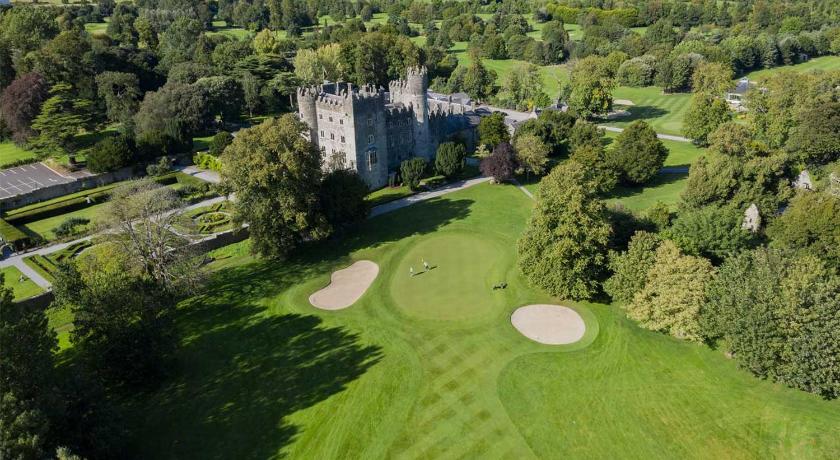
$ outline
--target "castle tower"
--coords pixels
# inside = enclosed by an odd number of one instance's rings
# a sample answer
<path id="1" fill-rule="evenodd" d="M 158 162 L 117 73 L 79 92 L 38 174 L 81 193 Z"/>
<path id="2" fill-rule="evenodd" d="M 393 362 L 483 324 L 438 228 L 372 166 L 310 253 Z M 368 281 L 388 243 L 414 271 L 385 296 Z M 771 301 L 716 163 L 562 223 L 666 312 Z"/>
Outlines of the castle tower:
<path id="1" fill-rule="evenodd" d="M 319 144 L 316 101 L 318 97 L 319 92 L 318 88 L 312 87 L 302 87 L 297 89 L 297 95 L 299 111 L 301 119 L 309 126 L 310 132 L 310 140 L 317 145 Z"/>
<path id="2" fill-rule="evenodd" d="M 391 83 L 392 100 L 411 107 L 414 113 L 415 120 L 413 126 L 413 133 L 414 145 L 413 154 L 431 160 L 435 152 L 431 142 L 431 132 L 429 122 L 429 109 L 427 96 L 428 82 L 428 73 L 426 67 L 412 67 L 407 70 L 406 79 Z"/>

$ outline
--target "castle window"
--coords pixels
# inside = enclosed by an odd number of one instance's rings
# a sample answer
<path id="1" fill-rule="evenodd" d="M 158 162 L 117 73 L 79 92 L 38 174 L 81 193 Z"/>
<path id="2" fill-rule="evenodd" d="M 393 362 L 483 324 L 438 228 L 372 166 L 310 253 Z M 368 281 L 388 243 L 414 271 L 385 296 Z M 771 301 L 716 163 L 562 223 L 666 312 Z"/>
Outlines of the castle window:
<path id="1" fill-rule="evenodd" d="M 331 140 L 335 140 L 335 135 L 334 133 L 330 133 L 330 136 Z"/>
<path id="2" fill-rule="evenodd" d="M 371 135 L 368 135 L 368 142 L 369 144 L 373 144 L 374 142 L 374 137 L 371 133 Z"/>
<path id="3" fill-rule="evenodd" d="M 319 119 L 323 119 L 323 114 L 319 114 Z"/>
<path id="4" fill-rule="evenodd" d="M 342 122 L 345 120 L 341 119 L 339 121 L 340 125 L 341 125 L 345 124 Z"/>
<path id="5" fill-rule="evenodd" d="M 369 126 L 373 126 L 373 118 L 368 118 L 367 121 L 367 125 Z"/>
<path id="6" fill-rule="evenodd" d="M 377 159 L 376 150 L 372 149 L 367 152 L 368 153 L 368 157 L 369 169 L 372 169 L 375 164 L 377 163 Z"/>
<path id="7" fill-rule="evenodd" d="M 329 122 L 333 122 L 333 118 L 331 115 L 329 118 Z"/>
<path id="8" fill-rule="evenodd" d="M 323 138 L 325 137 L 324 131 L 322 129 L 320 132 L 320 137 Z"/>
<path id="9" fill-rule="evenodd" d="M 343 136 L 342 135 L 340 139 L 341 143 L 345 143 L 345 137 Z"/>

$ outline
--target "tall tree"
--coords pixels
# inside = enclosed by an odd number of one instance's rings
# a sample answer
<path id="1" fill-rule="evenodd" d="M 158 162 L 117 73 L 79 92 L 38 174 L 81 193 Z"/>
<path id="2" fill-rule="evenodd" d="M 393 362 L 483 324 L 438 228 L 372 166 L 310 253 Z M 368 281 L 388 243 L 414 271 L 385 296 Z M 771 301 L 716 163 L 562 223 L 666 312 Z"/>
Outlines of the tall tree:
<path id="1" fill-rule="evenodd" d="M 113 122 L 122 123 L 130 123 L 139 106 L 139 100 L 142 95 L 139 86 L 139 80 L 136 74 L 123 72 L 115 72 L 107 71 L 96 76 L 96 81 L 98 88 L 98 94 L 105 102 L 108 119 Z"/>
<path id="2" fill-rule="evenodd" d="M 510 134 L 506 125 L 504 114 L 497 112 L 481 118 L 477 129 L 480 143 L 493 147 L 510 140 Z"/>
<path id="3" fill-rule="evenodd" d="M 49 87 L 47 81 L 40 75 L 36 73 L 30 73 L 19 76 L 9 86 L 5 88 L 0 96 L 0 117 L 12 132 L 13 138 L 17 143 L 24 143 L 35 134 L 31 127 L 32 122 L 40 112 L 43 103 L 49 96 Z"/>
<path id="4" fill-rule="evenodd" d="M 827 265 L 836 269 L 840 269 L 840 197 L 829 194 L 821 191 L 815 192 L 804 191 L 797 194 L 790 202 L 784 213 L 772 221 L 767 230 L 772 246 L 792 250 L 797 250 L 808 253 L 825 261 Z"/>
<path id="5" fill-rule="evenodd" d="M 612 108 L 613 99 L 612 92 L 615 86 L 614 80 L 610 74 L 606 58 L 595 56 L 589 56 L 576 63 L 571 73 L 569 84 L 564 90 L 569 107 L 581 117 L 586 118 L 607 114 Z"/>
<path id="6" fill-rule="evenodd" d="M 305 241 L 325 237 L 329 232 L 329 225 L 320 210 L 318 195 L 322 173 L 321 168 L 323 160 L 320 149 L 302 136 L 309 128 L 291 113 L 276 119 L 270 119 L 255 127 L 240 131 L 233 143 L 226 148 L 222 156 L 223 163 L 222 176 L 224 185 L 237 195 L 235 218 L 236 222 L 248 222 L 254 251 L 268 257 L 282 257 Z"/>
<path id="7" fill-rule="evenodd" d="M 589 299 L 599 291 L 599 282 L 606 268 L 606 256 L 611 230 L 604 205 L 596 196 L 595 191 L 586 180 L 586 174 L 582 166 L 574 162 L 567 162 L 556 167 L 542 180 L 537 205 L 518 243 L 519 267 L 532 283 L 555 296 L 574 299 Z"/>
<path id="8" fill-rule="evenodd" d="M 657 234 L 640 231 L 631 236 L 627 251 L 623 252 L 609 251 L 609 269 L 613 274 L 604 284 L 604 290 L 611 296 L 614 301 L 625 303 L 631 302 L 635 295 L 643 289 L 646 283 L 649 270 L 653 267 L 656 259 L 656 251 L 661 243 L 661 239 Z"/>
<path id="9" fill-rule="evenodd" d="M 43 103 L 39 115 L 33 120 L 32 127 L 39 134 L 31 143 L 43 154 L 58 154 L 66 152 L 73 153 L 77 147 L 76 136 L 84 129 L 91 128 L 91 114 L 93 105 L 91 101 L 74 96 L 72 84 L 60 83 L 53 86 L 50 90 L 50 97 Z"/>
<path id="10" fill-rule="evenodd" d="M 657 136 L 656 132 L 645 122 L 640 119 L 632 123 L 619 134 L 612 148 L 608 150 L 608 163 L 618 172 L 620 181 L 631 184 L 642 184 L 647 182 L 657 175 L 662 167 L 668 155 L 668 150 Z"/>
<path id="11" fill-rule="evenodd" d="M 694 143 L 703 146 L 709 145 L 708 136 L 715 131 L 718 127 L 732 119 L 728 104 L 719 98 L 701 93 L 697 93 L 691 98 L 691 103 L 685 117 L 683 131 L 686 136 L 692 139 Z"/>
<path id="12" fill-rule="evenodd" d="M 639 322 L 641 326 L 649 329 L 668 333 L 678 338 L 697 341 L 702 339 L 700 323 L 700 311 L 706 302 L 705 288 L 713 278 L 714 270 L 709 261 L 698 257 L 683 255 L 673 242 L 666 240 L 657 249 L 654 263 L 647 274 L 645 286 L 634 295 L 632 302 L 625 307 L 629 316 Z"/>
<path id="13" fill-rule="evenodd" d="M 158 49 L 162 56 L 160 64 L 164 69 L 169 69 L 174 65 L 182 62 L 186 62 L 191 60 L 195 52 L 199 37 L 203 32 L 202 24 L 197 20 L 183 16 L 178 18 L 163 32 Z"/>
<path id="14" fill-rule="evenodd" d="M 725 91 L 732 87 L 732 71 L 730 66 L 722 63 L 714 62 L 703 62 L 698 65 L 693 74 L 692 79 L 692 90 L 696 93 L 700 93 L 715 97 L 722 97 Z"/>
<path id="15" fill-rule="evenodd" d="M 495 182 L 499 183 L 507 181 L 513 178 L 517 167 L 515 154 L 511 145 L 507 141 L 497 145 L 493 150 L 492 154 L 482 159 L 480 165 L 480 170 L 484 176 L 492 177 Z"/>
<path id="16" fill-rule="evenodd" d="M 533 173 L 539 175 L 544 173 L 548 158 L 549 149 L 542 140 L 533 134 L 527 134 L 517 137 L 514 141 L 514 151 L 515 149 L 518 164 L 524 168 L 528 174 Z"/>

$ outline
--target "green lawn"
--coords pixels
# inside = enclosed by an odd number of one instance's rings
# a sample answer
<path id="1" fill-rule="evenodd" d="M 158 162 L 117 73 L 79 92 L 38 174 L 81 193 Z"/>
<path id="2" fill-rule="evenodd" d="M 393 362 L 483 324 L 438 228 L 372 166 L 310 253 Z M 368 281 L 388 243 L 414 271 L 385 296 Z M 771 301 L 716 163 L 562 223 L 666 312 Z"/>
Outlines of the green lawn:
<path id="1" fill-rule="evenodd" d="M 158 390 L 129 393 L 119 401 L 133 455 L 144 458 L 339 458 L 605 458 L 609 457 L 666 458 L 831 458 L 840 450 L 840 404 L 755 379 L 718 352 L 637 328 L 614 306 L 572 303 L 551 298 L 527 286 L 516 268 L 515 246 L 534 203 L 513 186 L 483 184 L 370 220 L 346 239 L 320 244 L 289 260 L 274 262 L 252 259 L 246 241 L 214 252 L 216 275 L 204 294 L 181 303 L 175 319 L 183 341 L 175 359 L 178 367 Z M 539 302 L 562 302 L 580 312 L 589 330 L 580 343 L 562 346 L 543 346 L 523 338 L 510 324 L 510 313 L 519 306 Z M 327 312 L 310 307 L 307 296 L 329 283 L 330 273 L 363 258 L 377 262 L 380 274 L 363 298 L 346 310 Z M 407 266 L 420 267 L 424 257 L 436 268 L 410 279 Z M 495 291 L 489 286 L 503 277 L 509 288 Z"/>
<path id="2" fill-rule="evenodd" d="M 691 95 L 686 93 L 664 94 L 661 87 L 652 86 L 643 88 L 619 87 L 613 92 L 614 99 L 626 99 L 632 101 L 634 105 L 627 107 L 631 115 L 618 120 L 607 122 L 609 126 L 625 127 L 633 121 L 641 119 L 646 121 L 659 133 L 683 136 L 682 127 L 684 117 L 690 103 Z"/>
<path id="3" fill-rule="evenodd" d="M 44 292 L 42 288 L 40 287 L 27 277 L 16 267 L 12 266 L 9 266 L 4 268 L 0 268 L 0 275 L 2 275 L 4 279 L 3 283 L 6 288 L 11 288 L 14 296 L 14 300 L 22 300 Z M 25 279 L 21 282 L 21 276 Z"/>
<path id="4" fill-rule="evenodd" d="M 86 23 L 84 26 L 85 30 L 92 35 L 102 35 L 102 36 L 106 35 L 107 27 L 108 25 L 106 21 L 101 23 Z"/>
<path id="5" fill-rule="evenodd" d="M 2 168 L 22 160 L 31 160 L 36 158 L 35 152 L 25 150 L 19 147 L 11 141 L 0 142 L 0 168 Z"/>
<path id="6" fill-rule="evenodd" d="M 675 209 L 681 194 L 687 184 L 687 174 L 660 174 L 643 186 L 630 187 L 618 186 L 606 197 L 606 201 L 612 204 L 619 203 L 624 207 L 635 212 L 643 212 L 660 201 Z"/>
<path id="7" fill-rule="evenodd" d="M 249 39 L 253 34 L 252 32 L 240 27 L 232 27 L 227 25 L 225 21 L 212 21 L 213 29 L 214 30 L 206 32 L 207 35 L 223 35 L 238 40 Z"/>
<path id="8" fill-rule="evenodd" d="M 90 224 L 82 225 L 76 227 L 80 234 L 84 234 L 89 230 L 93 229 L 101 211 L 107 206 L 107 203 L 99 203 L 82 209 L 24 224 L 19 226 L 25 233 L 39 235 L 47 241 L 55 241 L 57 237 L 52 230 L 66 220 L 70 218 L 85 218 L 90 220 Z"/>
<path id="9" fill-rule="evenodd" d="M 800 72 L 804 72 L 814 70 L 820 70 L 827 71 L 840 69 L 840 56 L 821 56 L 799 64 L 788 66 L 783 66 L 759 70 L 748 73 L 746 77 L 753 80 L 756 80 L 768 77 L 773 74 L 786 70 L 791 70 Z"/>

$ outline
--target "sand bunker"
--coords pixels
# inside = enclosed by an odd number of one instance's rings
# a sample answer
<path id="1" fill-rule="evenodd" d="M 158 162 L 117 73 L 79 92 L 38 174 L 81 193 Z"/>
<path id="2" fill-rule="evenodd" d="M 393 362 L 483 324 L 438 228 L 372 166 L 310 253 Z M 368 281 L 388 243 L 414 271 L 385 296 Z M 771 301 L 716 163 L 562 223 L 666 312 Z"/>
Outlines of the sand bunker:
<path id="1" fill-rule="evenodd" d="M 361 297 L 377 276 L 379 271 L 378 265 L 372 261 L 365 260 L 355 262 L 351 266 L 334 272 L 331 276 L 331 281 L 329 285 L 313 294 L 309 298 L 310 303 L 315 307 L 326 310 L 337 310 L 349 307 Z"/>
<path id="2" fill-rule="evenodd" d="M 511 315 L 511 321 L 514 327 L 525 336 L 539 343 L 553 345 L 568 344 L 576 342 L 582 338 L 585 332 L 585 324 L 580 315 L 572 309 L 564 306 L 541 304 L 520 307 Z"/>

